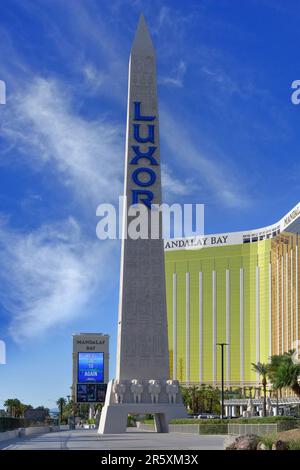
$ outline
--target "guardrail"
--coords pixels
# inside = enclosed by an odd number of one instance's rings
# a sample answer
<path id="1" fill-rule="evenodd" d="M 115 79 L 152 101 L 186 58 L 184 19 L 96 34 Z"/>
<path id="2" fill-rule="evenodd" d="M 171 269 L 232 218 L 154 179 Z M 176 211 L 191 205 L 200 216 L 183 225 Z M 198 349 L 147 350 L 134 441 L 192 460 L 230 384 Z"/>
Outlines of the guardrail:
<path id="1" fill-rule="evenodd" d="M 199 434 L 199 425 L 197 424 L 170 424 L 169 427 L 169 432 L 176 433 L 182 433 Z"/>
<path id="2" fill-rule="evenodd" d="M 49 425 L 51 426 L 40 426 L 22 427 L 12 430 L 8 431 L 0 432 L 0 441 L 8 440 L 20 437 L 24 437 L 33 435 L 44 434 L 50 432 L 57 432 L 66 430 L 70 429 L 68 425 L 53 426 Z"/>
<path id="3" fill-rule="evenodd" d="M 237 435 L 254 434 L 260 436 L 267 434 L 273 434 L 277 433 L 277 424 L 271 423 L 273 424 L 267 424 L 263 423 L 265 424 L 228 424 L 228 434 L 233 435 Z"/>
<path id="4" fill-rule="evenodd" d="M 142 431 L 145 431 L 154 432 L 155 430 L 154 424 L 152 424 L 144 423 L 140 422 L 135 423 L 137 424 L 137 428 Z"/>
<path id="5" fill-rule="evenodd" d="M 259 436 L 267 434 L 276 434 L 279 429 L 277 423 L 261 424 L 230 424 L 224 423 L 220 424 L 208 423 L 203 423 L 199 424 L 169 424 L 169 433 L 184 433 L 206 435 L 214 435 L 218 434 L 227 435 L 236 435 L 255 434 Z M 154 424 L 142 423 L 138 422 L 137 426 L 139 430 L 149 432 L 154 432 L 155 428 Z"/>
<path id="6" fill-rule="evenodd" d="M 169 424 L 169 433 L 178 433 L 199 434 L 227 434 L 228 430 L 228 424 L 216 424 L 210 423 L 212 424 Z M 142 431 L 150 432 L 154 432 L 155 428 L 154 424 L 149 424 L 138 422 L 137 424 L 137 428 Z"/>

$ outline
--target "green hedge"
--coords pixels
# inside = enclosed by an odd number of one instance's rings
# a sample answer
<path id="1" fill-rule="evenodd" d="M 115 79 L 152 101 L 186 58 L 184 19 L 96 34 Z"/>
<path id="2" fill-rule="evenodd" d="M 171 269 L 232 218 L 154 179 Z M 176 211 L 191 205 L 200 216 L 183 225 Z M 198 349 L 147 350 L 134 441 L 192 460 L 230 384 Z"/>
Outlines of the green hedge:
<path id="1" fill-rule="evenodd" d="M 226 434 L 228 429 L 226 425 L 231 424 L 277 424 L 278 432 L 294 429 L 300 427 L 300 420 L 292 417 L 283 417 L 270 417 L 240 418 L 227 420 L 227 419 L 222 420 L 220 419 L 211 420 L 209 419 L 175 419 L 170 422 L 170 424 L 196 424 L 200 426 L 200 434 Z M 147 419 L 141 421 L 146 424 L 150 424 L 154 425 L 154 419 Z"/>
<path id="2" fill-rule="evenodd" d="M 300 419 L 295 419 L 293 420 L 279 420 L 277 424 L 278 424 L 278 428 L 277 426 L 278 432 L 285 431 L 292 429 L 299 428 L 300 426 Z"/>
<path id="3" fill-rule="evenodd" d="M 292 417 L 259 417 L 261 418 L 256 417 L 254 418 L 246 418 L 224 419 L 225 420 L 217 419 L 212 420 L 210 419 L 176 419 L 171 421 L 171 424 L 205 424 L 209 425 L 224 424 L 267 424 L 278 423 L 279 427 L 283 426 L 291 426 L 289 429 L 300 427 L 300 420 Z M 153 421 L 147 419 L 147 423 L 151 424 Z"/>
<path id="4" fill-rule="evenodd" d="M 211 423 L 213 424 L 200 424 L 199 427 L 199 434 L 227 434 L 228 432 L 228 424 L 215 424 Z"/>

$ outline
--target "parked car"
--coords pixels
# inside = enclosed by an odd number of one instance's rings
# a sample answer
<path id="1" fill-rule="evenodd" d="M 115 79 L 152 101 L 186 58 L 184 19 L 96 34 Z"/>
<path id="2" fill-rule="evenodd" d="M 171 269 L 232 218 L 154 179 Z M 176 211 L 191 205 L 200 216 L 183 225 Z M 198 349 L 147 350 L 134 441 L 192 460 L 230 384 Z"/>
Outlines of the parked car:
<path id="1" fill-rule="evenodd" d="M 198 419 L 219 419 L 219 416 L 217 415 L 210 414 L 206 413 L 202 413 L 197 416 Z"/>

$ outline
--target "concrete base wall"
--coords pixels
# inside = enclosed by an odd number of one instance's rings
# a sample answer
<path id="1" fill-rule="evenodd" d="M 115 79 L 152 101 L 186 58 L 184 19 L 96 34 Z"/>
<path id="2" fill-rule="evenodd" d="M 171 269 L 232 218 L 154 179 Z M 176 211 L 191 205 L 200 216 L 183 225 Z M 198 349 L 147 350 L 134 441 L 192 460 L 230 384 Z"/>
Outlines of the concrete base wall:
<path id="1" fill-rule="evenodd" d="M 70 429 L 68 425 L 63 425 L 59 426 L 36 426 L 24 428 L 19 428 L 14 430 L 2 432 L 0 432 L 0 441 L 8 440 L 13 439 L 18 437 L 22 437 L 40 434 L 43 434 L 51 432 L 57 432 Z"/>
<path id="2" fill-rule="evenodd" d="M 21 431 L 20 436 L 30 436 L 36 434 L 40 434 L 47 433 L 50 431 L 50 427 L 48 426 L 32 426 L 34 427 L 21 428 Z"/>
<path id="3" fill-rule="evenodd" d="M 12 439 L 18 437 L 20 429 L 16 429 L 14 430 L 2 432 L 0 434 L 0 441 L 2 441 Z"/>
<path id="4" fill-rule="evenodd" d="M 138 404 L 133 404 L 126 403 L 122 404 L 104 405 L 101 415 L 98 433 L 101 434 L 118 434 L 126 432 L 128 414 L 153 414 L 155 421 L 155 432 L 169 432 L 168 423 L 173 419 L 186 417 L 186 410 L 184 404 L 165 404 L 167 403 L 149 404 L 144 403 Z"/>

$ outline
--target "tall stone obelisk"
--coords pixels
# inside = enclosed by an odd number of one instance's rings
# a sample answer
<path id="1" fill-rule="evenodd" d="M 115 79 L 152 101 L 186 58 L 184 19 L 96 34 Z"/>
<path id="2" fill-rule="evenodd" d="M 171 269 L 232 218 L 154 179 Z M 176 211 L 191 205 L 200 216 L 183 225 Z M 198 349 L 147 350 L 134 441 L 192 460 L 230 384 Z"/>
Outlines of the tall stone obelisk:
<path id="1" fill-rule="evenodd" d="M 126 196 L 123 212 L 123 233 L 121 263 L 116 378 L 109 383 L 104 407 L 102 411 L 99 429 L 99 433 L 118 433 L 126 431 L 127 413 L 154 413 L 157 431 L 167 432 L 169 419 L 186 415 L 177 381 L 170 380 L 169 371 L 164 254 L 161 219 L 157 227 L 156 238 L 151 237 L 151 211 L 155 210 L 151 205 L 162 204 L 161 185 L 161 173 L 156 80 L 156 61 L 154 48 L 143 15 L 141 15 L 130 55 L 129 72 L 124 192 Z M 137 215 L 130 215 L 130 209 L 136 207 L 143 209 L 145 227 L 142 238 L 132 238 L 128 228 Z"/>

